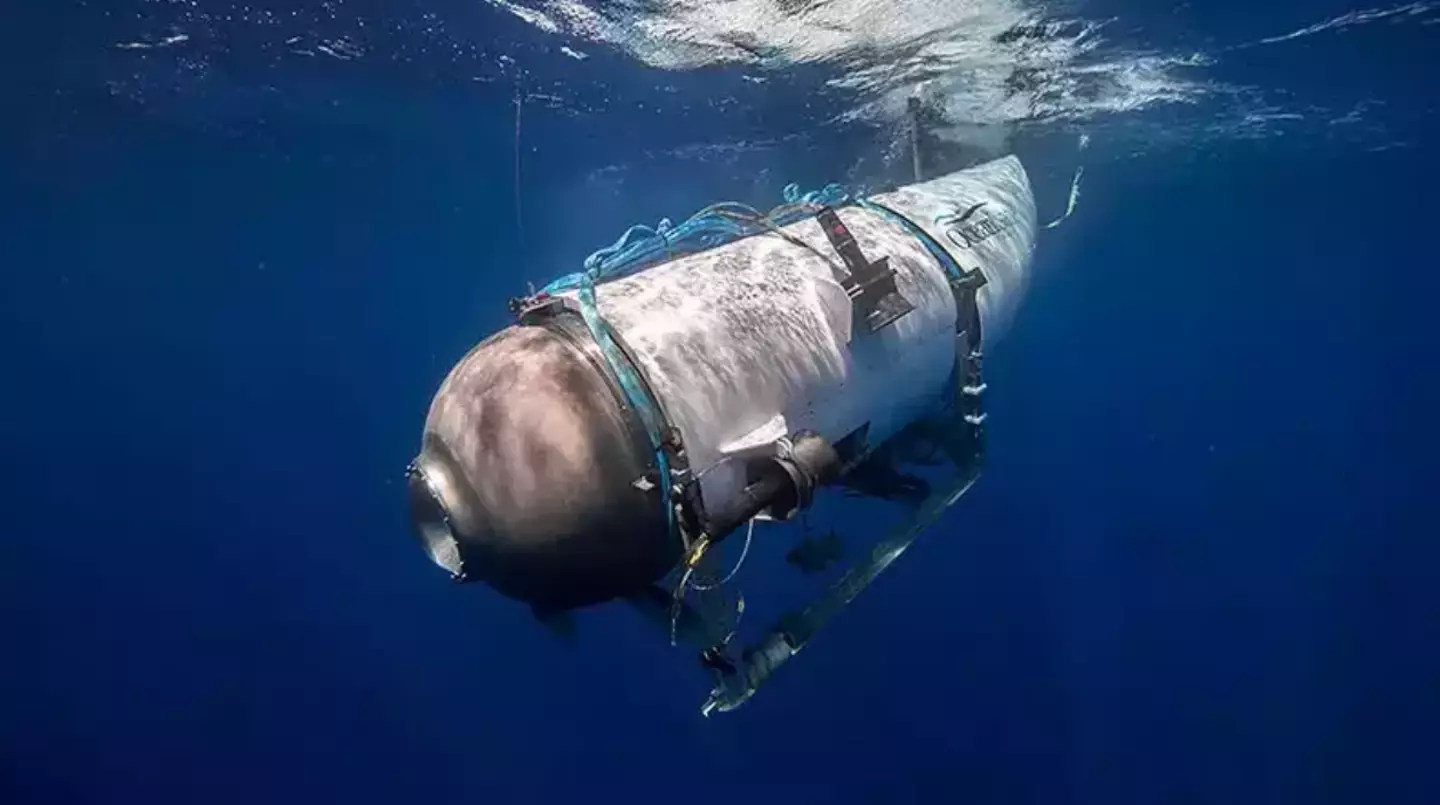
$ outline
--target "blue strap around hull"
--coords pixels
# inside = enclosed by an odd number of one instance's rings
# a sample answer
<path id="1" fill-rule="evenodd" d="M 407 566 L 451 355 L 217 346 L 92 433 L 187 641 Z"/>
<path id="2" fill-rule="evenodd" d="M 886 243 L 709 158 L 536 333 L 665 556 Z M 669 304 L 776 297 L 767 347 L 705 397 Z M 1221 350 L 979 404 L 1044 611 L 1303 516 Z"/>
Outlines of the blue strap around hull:
<path id="1" fill-rule="evenodd" d="M 928 233 L 904 216 L 880 204 L 860 197 L 857 201 L 859 206 L 872 211 L 899 225 L 918 240 L 935 258 L 952 281 L 962 281 L 966 273 L 951 255 Z"/>
<path id="2" fill-rule="evenodd" d="M 662 409 L 638 374 L 638 370 L 617 343 L 609 325 L 597 309 L 595 284 L 589 274 L 581 274 L 578 295 L 581 315 L 593 338 L 617 377 L 627 404 L 635 411 L 643 423 L 654 456 L 658 478 L 656 482 L 660 490 L 666 517 L 667 529 L 674 538 L 679 538 L 674 506 L 671 501 L 672 483 L 668 453 L 665 446 L 667 425 Z"/>

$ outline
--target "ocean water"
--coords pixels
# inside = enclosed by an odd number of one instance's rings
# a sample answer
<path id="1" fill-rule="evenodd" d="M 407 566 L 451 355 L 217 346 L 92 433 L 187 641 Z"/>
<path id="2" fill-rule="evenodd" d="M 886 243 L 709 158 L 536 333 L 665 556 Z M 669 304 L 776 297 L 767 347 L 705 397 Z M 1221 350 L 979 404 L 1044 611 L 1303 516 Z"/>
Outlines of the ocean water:
<path id="1" fill-rule="evenodd" d="M 734 801 L 844 803 L 1431 803 L 1440 801 L 1440 709 L 1439 476 L 1440 332 L 1434 320 L 1440 6 L 1325 0 L 1266 4 L 916 0 L 229 2 L 222 0 L 51 1 L 6 13 L 0 171 L 0 502 L 0 803 L 96 803 Z M 884 185 L 905 176 L 904 99 L 924 96 L 947 165 L 1014 152 L 1029 166 L 1043 221 L 1069 217 L 1038 240 L 1034 283 L 1011 332 L 989 355 L 990 468 L 970 495 L 740 711 L 704 720 L 697 710 L 708 687 L 693 661 L 624 611 L 585 612 L 569 641 L 539 629 L 526 610 L 483 589 L 448 584 L 410 538 L 402 475 L 437 383 L 471 344 L 507 323 L 506 299 L 570 270 L 633 223 L 681 218 L 718 199 L 772 206 L 786 183 Z M 774 561 L 740 577 L 752 591 L 784 581 Z"/>

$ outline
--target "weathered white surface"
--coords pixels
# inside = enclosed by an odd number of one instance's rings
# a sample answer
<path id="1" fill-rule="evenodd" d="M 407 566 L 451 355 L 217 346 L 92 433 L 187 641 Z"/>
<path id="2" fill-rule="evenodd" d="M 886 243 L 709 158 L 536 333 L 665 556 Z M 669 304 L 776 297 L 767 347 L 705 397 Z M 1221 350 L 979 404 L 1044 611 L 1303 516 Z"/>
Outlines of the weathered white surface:
<path id="1" fill-rule="evenodd" d="M 986 346 L 993 345 L 1007 330 L 1029 285 L 1029 271 L 1037 226 L 1035 203 L 1028 176 L 1018 158 L 1010 156 L 887 194 L 874 196 L 871 200 L 896 211 L 924 229 L 966 269 L 980 268 L 989 282 L 976 294 Z M 953 220 L 973 209 L 963 222 Z"/>
<path id="2" fill-rule="evenodd" d="M 694 469 L 705 470 L 701 490 L 708 506 L 719 507 L 744 486 L 743 463 L 726 457 L 770 451 L 777 437 L 809 428 L 834 442 L 868 422 L 872 441 L 883 440 L 933 406 L 942 393 L 955 359 L 955 308 L 943 268 L 911 233 L 878 213 L 852 206 L 837 211 L 871 261 L 888 256 L 900 292 L 917 308 L 876 335 L 851 330 L 851 304 L 840 283 L 844 267 L 813 218 L 785 228 L 788 233 L 814 247 L 812 252 L 773 234 L 760 235 L 645 270 L 597 288 L 597 308 L 630 347 L 671 421 L 681 431 Z M 875 198 L 928 230 L 968 269 L 980 267 L 990 280 L 978 297 L 987 341 L 993 341 L 1013 314 L 1023 290 L 1035 228 L 1034 205 L 1027 178 L 1017 158 L 1007 158 Z M 937 220 L 983 203 L 960 227 L 985 219 L 1006 227 L 972 246 Z"/>

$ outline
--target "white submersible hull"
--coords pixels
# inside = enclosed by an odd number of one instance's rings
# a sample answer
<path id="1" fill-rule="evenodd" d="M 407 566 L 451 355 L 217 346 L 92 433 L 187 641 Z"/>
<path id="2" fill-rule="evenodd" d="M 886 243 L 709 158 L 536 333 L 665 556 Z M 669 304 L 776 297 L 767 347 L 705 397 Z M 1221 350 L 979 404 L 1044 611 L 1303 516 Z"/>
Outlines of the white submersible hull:
<path id="1" fill-rule="evenodd" d="M 834 611 L 848 601 L 974 480 L 983 450 L 981 353 L 1005 332 L 1025 292 L 1037 228 L 1034 201 L 1026 171 L 1014 156 L 867 198 L 794 203 L 766 219 L 721 209 L 712 220 L 734 224 L 739 234 L 711 248 L 673 248 L 641 267 L 591 269 L 514 304 L 518 322 L 481 342 L 452 369 L 433 400 L 409 475 L 412 515 L 427 553 L 459 580 L 482 582 L 545 613 L 641 594 L 672 571 L 692 567 L 706 549 L 752 518 L 787 519 L 830 486 L 855 486 L 879 452 L 918 427 L 942 442 L 961 479 L 918 504 L 914 517 L 816 604 L 737 656 L 724 645 L 711 655 L 721 679 L 705 712 L 738 705 Z"/>

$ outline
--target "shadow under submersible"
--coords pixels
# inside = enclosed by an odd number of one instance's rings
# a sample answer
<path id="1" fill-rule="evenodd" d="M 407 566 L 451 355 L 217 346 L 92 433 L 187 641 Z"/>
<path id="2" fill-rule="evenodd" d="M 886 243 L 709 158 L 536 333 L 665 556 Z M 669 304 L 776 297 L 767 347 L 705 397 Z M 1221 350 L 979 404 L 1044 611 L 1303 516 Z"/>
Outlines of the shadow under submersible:
<path id="1" fill-rule="evenodd" d="M 661 601 L 672 610 L 672 636 L 696 571 L 716 544 L 760 520 L 788 520 L 833 490 L 894 500 L 896 486 L 920 493 L 906 496 L 907 517 L 810 604 L 784 616 L 764 635 L 742 648 L 728 635 L 700 648 L 715 681 L 704 714 L 738 707 L 975 482 L 986 450 L 982 352 L 1004 333 L 1026 289 L 1037 225 L 1032 187 L 1018 157 L 1011 156 L 873 196 L 853 199 L 834 187 L 804 196 L 787 191 L 787 203 L 766 216 L 739 205 L 716 205 L 677 227 L 630 234 L 586 262 L 585 271 L 556 280 L 540 292 L 511 302 L 517 321 L 474 346 L 450 371 L 430 405 L 419 454 L 408 469 L 408 496 L 419 539 L 433 561 L 462 582 L 478 581 L 531 606 L 541 618 L 618 599 Z M 953 473 L 942 486 L 905 484 L 894 463 L 917 443 L 925 443 Z"/>

